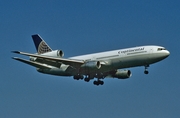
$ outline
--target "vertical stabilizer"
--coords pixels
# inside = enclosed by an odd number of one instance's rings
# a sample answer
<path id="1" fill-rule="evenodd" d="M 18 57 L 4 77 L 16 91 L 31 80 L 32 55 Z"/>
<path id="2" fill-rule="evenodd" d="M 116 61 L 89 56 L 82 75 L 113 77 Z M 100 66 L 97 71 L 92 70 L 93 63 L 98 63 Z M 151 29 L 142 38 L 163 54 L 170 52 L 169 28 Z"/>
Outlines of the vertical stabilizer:
<path id="1" fill-rule="evenodd" d="M 31 36 L 33 37 L 32 38 L 34 42 L 36 49 L 38 53 L 38 54 L 42 54 L 47 52 L 51 52 L 52 50 L 48 45 L 40 36 L 41 35 L 36 34 Z"/>

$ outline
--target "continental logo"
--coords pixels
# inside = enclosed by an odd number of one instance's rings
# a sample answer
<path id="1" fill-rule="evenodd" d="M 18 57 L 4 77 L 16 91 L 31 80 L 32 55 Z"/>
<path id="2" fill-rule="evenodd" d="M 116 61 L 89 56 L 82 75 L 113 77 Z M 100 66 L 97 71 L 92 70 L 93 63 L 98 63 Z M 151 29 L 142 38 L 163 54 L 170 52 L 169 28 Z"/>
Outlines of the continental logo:
<path id="1" fill-rule="evenodd" d="M 143 51 L 144 49 L 144 47 L 140 47 L 140 48 L 129 49 L 120 51 L 118 52 L 119 54 L 122 53 L 130 53 L 139 51 Z"/>
<path id="2" fill-rule="evenodd" d="M 51 50 L 43 40 L 39 45 L 38 50 L 38 54 L 42 54 L 48 52 L 52 51 Z"/>

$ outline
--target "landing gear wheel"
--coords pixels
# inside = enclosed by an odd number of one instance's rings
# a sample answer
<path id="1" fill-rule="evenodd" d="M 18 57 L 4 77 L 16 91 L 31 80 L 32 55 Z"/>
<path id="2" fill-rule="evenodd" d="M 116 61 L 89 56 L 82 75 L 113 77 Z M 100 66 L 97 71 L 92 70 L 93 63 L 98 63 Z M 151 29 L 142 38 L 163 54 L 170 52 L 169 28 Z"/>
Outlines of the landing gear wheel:
<path id="1" fill-rule="evenodd" d="M 99 85 L 103 85 L 105 83 L 103 81 L 97 80 L 99 81 L 94 81 L 93 84 L 98 86 Z"/>
<path id="2" fill-rule="evenodd" d="M 102 86 L 104 83 L 104 81 L 99 81 L 99 82 Z"/>
<path id="3" fill-rule="evenodd" d="M 83 75 L 77 74 L 78 75 L 74 75 L 73 78 L 76 80 L 82 79 L 81 80 L 85 77 Z"/>
<path id="4" fill-rule="evenodd" d="M 99 86 L 98 81 L 94 81 L 93 84 L 98 86 L 98 84 Z"/>
<path id="5" fill-rule="evenodd" d="M 91 80 L 89 78 L 85 78 L 84 80 L 85 82 L 89 82 Z"/>
<path id="6" fill-rule="evenodd" d="M 146 69 L 146 71 L 144 71 L 144 74 L 148 74 L 149 73 Z"/>

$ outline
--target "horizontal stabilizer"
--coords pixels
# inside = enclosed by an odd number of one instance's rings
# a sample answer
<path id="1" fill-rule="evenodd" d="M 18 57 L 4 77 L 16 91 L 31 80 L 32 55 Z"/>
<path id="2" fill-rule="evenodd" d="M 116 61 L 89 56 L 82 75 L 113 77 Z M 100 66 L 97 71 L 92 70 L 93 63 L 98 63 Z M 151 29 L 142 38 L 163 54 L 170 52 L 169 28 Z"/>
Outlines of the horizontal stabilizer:
<path id="1" fill-rule="evenodd" d="M 37 62 L 34 62 L 23 59 L 16 57 L 12 57 L 12 59 L 14 59 L 27 64 L 33 66 L 37 68 L 46 69 L 51 69 L 51 67 L 45 65 Z"/>
<path id="2" fill-rule="evenodd" d="M 20 54 L 20 51 L 12 51 L 10 52 Z"/>

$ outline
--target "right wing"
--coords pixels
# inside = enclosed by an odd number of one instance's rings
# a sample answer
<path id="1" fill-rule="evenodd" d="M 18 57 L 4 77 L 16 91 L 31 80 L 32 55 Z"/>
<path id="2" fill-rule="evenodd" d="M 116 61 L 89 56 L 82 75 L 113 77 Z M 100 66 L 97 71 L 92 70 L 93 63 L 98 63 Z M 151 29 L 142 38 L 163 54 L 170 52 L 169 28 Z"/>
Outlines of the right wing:
<path id="1" fill-rule="evenodd" d="M 13 51 L 11 52 L 15 53 L 27 56 L 36 57 L 39 59 L 42 59 L 48 61 L 52 61 L 56 63 L 59 63 L 72 66 L 73 67 L 78 67 L 78 68 L 82 66 L 82 65 L 86 62 L 82 60 L 68 59 L 62 58 L 54 57 L 43 55 L 34 54 L 28 53 L 17 51 Z M 20 60 L 22 61 L 23 60 L 19 58 L 15 59 L 17 58 L 14 59 L 21 61 Z"/>

